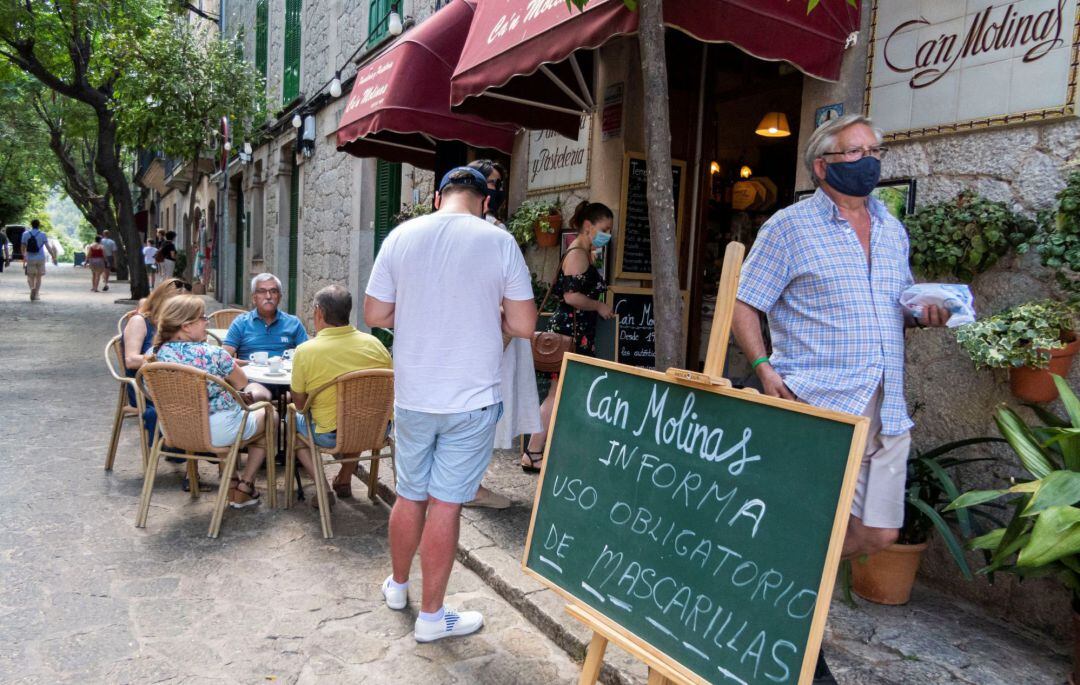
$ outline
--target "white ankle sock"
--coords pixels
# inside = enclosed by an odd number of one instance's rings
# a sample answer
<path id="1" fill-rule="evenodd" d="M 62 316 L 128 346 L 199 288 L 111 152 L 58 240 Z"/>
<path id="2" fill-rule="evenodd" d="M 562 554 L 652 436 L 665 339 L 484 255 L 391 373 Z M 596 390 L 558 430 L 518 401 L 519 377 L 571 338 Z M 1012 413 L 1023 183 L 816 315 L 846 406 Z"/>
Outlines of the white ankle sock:
<path id="1" fill-rule="evenodd" d="M 445 613 L 445 607 L 441 607 L 437 612 L 428 613 L 423 611 L 419 612 L 419 619 L 425 621 L 432 622 L 436 622 L 442 619 Z"/>
<path id="2" fill-rule="evenodd" d="M 388 583 L 389 587 L 396 590 L 406 590 L 408 587 L 408 580 L 404 583 L 399 583 L 394 580 L 391 575 Z"/>

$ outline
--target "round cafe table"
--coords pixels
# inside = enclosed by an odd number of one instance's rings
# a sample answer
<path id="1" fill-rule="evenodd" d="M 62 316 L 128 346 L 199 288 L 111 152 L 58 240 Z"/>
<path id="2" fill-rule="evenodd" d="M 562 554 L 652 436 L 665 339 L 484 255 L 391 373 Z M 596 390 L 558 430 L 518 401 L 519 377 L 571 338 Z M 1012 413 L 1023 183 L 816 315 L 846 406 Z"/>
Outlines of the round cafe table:
<path id="1" fill-rule="evenodd" d="M 287 391 L 291 383 L 291 376 L 292 364 L 291 360 L 283 360 L 281 372 L 277 374 L 272 374 L 268 364 L 258 364 L 251 362 L 242 367 L 249 381 L 258 383 L 268 387 L 275 392 L 279 417 L 278 430 L 278 454 L 283 455 L 286 436 L 284 427 L 287 414 Z M 303 501 L 304 495 L 299 474 L 296 479 L 298 499 Z M 299 461 L 296 466 L 299 470 Z"/>

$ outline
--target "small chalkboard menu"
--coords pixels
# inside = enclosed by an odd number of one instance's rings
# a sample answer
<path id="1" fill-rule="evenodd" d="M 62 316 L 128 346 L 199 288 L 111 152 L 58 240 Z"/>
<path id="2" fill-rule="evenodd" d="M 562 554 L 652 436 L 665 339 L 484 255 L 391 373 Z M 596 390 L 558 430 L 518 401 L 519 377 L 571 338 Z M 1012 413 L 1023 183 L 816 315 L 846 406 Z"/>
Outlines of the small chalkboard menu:
<path id="1" fill-rule="evenodd" d="M 615 362 L 638 367 L 655 368 L 655 333 L 653 301 L 653 293 L 652 289 L 618 286 L 611 286 L 609 290 L 615 323 Z M 686 304 L 687 293 L 683 291 L 683 300 L 684 328 L 687 311 Z"/>
<path id="2" fill-rule="evenodd" d="M 628 152 L 624 157 L 622 173 L 622 189 L 620 215 L 621 224 L 617 230 L 618 258 L 616 262 L 616 278 L 652 279 L 650 224 L 647 199 L 647 164 L 644 155 Z M 676 241 L 680 239 L 682 232 L 683 179 L 685 175 L 686 163 L 679 160 L 673 160 L 672 169 L 677 234 Z"/>
<path id="3" fill-rule="evenodd" d="M 708 683 L 809 685 L 823 632 L 867 430 L 867 419 L 722 386 L 709 385 L 568 353 L 561 375 L 550 436 L 532 515 L 523 564 L 526 570 L 577 606 L 583 606 L 632 639 L 653 660 Z"/>

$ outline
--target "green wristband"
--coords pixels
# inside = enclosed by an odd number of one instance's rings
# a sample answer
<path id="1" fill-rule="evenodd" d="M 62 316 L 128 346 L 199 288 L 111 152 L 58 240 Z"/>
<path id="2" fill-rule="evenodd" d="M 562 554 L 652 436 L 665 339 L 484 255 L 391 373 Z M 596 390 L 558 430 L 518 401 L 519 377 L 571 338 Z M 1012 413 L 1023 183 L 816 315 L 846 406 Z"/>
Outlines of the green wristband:
<path id="1" fill-rule="evenodd" d="M 763 363 L 768 363 L 770 360 L 768 356 L 763 356 L 753 361 L 751 365 L 752 370 L 758 368 L 756 367 Z"/>

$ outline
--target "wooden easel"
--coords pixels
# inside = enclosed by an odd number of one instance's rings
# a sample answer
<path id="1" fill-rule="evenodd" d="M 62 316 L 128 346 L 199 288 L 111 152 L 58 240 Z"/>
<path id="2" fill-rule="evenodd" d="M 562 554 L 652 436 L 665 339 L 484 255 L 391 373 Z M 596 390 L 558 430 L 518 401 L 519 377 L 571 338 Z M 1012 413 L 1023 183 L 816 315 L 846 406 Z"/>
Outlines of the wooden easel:
<path id="1" fill-rule="evenodd" d="M 596 685 L 603 663 L 603 658 L 608 642 L 614 643 L 649 667 L 648 685 L 692 685 L 707 684 L 706 680 L 679 664 L 660 658 L 641 641 L 608 619 L 582 605 L 568 604 L 565 611 L 593 631 L 578 685 Z M 667 369 L 667 375 L 705 385 L 732 386 L 723 376 L 741 268 L 745 253 L 745 246 L 737 242 L 730 242 L 726 249 L 703 374 L 681 369 Z"/>

